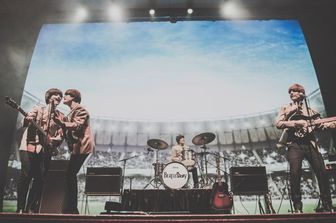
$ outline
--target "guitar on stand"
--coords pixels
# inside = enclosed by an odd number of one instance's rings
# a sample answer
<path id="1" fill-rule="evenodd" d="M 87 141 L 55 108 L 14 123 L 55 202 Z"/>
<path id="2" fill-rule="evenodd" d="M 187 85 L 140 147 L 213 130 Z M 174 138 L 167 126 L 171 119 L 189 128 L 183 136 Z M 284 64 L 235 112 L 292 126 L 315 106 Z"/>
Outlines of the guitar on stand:
<path id="1" fill-rule="evenodd" d="M 222 211 L 226 213 L 231 213 L 231 212 L 233 205 L 233 198 L 231 194 L 229 192 L 227 183 L 222 181 L 220 171 L 220 158 L 219 154 L 216 154 L 216 165 L 217 179 L 215 183 L 213 184 L 211 196 L 210 204 L 213 210 L 218 211 Z"/>
<path id="2" fill-rule="evenodd" d="M 52 156 L 56 156 L 58 153 L 58 147 L 60 146 L 61 142 L 58 140 L 52 140 L 48 134 L 33 120 L 29 122 L 31 123 L 29 124 L 33 125 L 37 132 L 37 136 L 38 134 L 40 144 L 42 145 L 43 151 L 51 155 Z M 24 117 L 28 117 L 28 113 L 21 108 L 14 100 L 7 96 L 5 98 L 5 103 L 7 104 L 11 107 L 15 109 L 21 113 Z"/>

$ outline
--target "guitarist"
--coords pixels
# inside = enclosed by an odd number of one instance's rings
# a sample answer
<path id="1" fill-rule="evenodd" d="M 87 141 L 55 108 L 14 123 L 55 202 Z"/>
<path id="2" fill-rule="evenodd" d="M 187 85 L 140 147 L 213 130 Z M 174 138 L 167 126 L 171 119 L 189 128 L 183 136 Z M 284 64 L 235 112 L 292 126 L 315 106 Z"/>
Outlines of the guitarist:
<path id="1" fill-rule="evenodd" d="M 51 88 L 45 92 L 45 98 L 46 106 L 36 105 L 31 112 L 29 112 L 23 121 L 23 127 L 26 128 L 23 134 L 19 150 L 21 165 L 21 173 L 18 181 L 17 192 L 18 199 L 17 200 L 17 213 L 21 213 L 26 212 L 31 213 L 38 212 L 40 199 L 43 185 L 43 178 L 48 170 L 49 163 L 51 159 L 51 155 L 45 151 L 42 145 L 46 145 L 46 143 L 50 143 L 51 139 L 60 144 L 61 140 L 61 130 L 51 118 L 53 112 L 59 114 L 61 113 L 55 109 L 62 99 L 62 93 L 59 89 Z M 50 139 L 46 139 L 42 138 L 40 132 L 38 132 L 36 127 L 31 123 L 33 122 L 40 126 L 44 131 L 49 132 Z M 32 186 L 29 190 L 29 186 L 32 181 Z M 29 193 L 27 200 L 28 189 Z"/>
<path id="2" fill-rule="evenodd" d="M 55 116 L 54 120 L 62 127 L 64 135 L 69 147 L 69 149 L 71 152 L 70 160 L 66 172 L 66 176 L 65 180 L 66 184 L 66 191 L 65 204 L 62 212 L 66 214 L 79 214 L 78 207 L 78 199 L 77 201 L 78 194 L 77 175 L 84 162 L 89 155 L 89 154 L 93 152 L 95 148 L 94 139 L 91 131 L 90 122 L 90 117 L 89 113 L 81 104 L 81 94 L 78 90 L 74 89 L 68 89 L 64 95 L 63 103 L 68 106 L 71 110 L 67 116 L 65 117 L 61 115 Z"/>
<path id="3" fill-rule="evenodd" d="M 322 210 L 327 212 L 332 211 L 332 204 L 330 192 L 330 187 L 323 159 L 318 147 L 316 139 L 314 135 L 314 130 L 321 130 L 331 128 L 336 124 L 332 123 L 328 123 L 316 125 L 313 130 L 308 126 L 315 120 L 320 118 L 320 115 L 315 111 L 310 108 L 307 108 L 304 102 L 305 94 L 305 90 L 303 86 L 299 84 L 294 84 L 289 87 L 288 92 L 292 102 L 285 106 L 281 107 L 280 111 L 276 120 L 276 127 L 279 129 L 286 129 L 288 134 L 287 145 L 288 149 L 286 155 L 290 168 L 290 178 L 291 198 L 294 208 L 294 212 L 298 213 L 302 213 L 302 206 L 300 186 L 302 171 L 302 163 L 303 159 L 307 160 L 311 166 L 317 178 L 320 191 L 320 196 L 322 203 Z M 303 117 L 308 117 L 304 119 Z"/>

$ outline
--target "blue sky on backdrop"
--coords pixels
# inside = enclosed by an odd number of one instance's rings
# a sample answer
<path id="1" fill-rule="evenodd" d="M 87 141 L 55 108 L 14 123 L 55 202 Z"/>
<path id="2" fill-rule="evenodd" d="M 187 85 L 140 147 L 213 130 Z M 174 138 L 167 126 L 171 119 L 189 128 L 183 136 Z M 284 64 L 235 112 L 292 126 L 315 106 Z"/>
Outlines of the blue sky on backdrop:
<path id="1" fill-rule="evenodd" d="M 118 119 L 165 121 L 204 120 L 223 119 L 232 116 L 262 112 L 272 110 L 289 101 L 287 89 L 290 84 L 297 82 L 305 85 L 307 94 L 319 88 L 314 69 L 304 37 L 297 21 L 282 20 L 250 21 L 190 21 L 173 23 L 165 22 L 103 23 L 95 24 L 49 24 L 42 27 L 34 52 L 28 74 L 25 89 L 41 99 L 48 88 L 55 87 L 65 90 L 69 88 L 78 88 L 82 93 L 82 103 L 90 112 L 92 116 L 105 116 Z"/>

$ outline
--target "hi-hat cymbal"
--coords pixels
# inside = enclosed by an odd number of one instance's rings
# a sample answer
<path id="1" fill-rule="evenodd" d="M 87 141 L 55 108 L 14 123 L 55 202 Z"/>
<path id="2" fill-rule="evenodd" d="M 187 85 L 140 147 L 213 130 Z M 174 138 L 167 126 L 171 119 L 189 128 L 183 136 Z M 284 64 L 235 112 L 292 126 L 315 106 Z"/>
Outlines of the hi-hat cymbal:
<path id="1" fill-rule="evenodd" d="M 206 155 L 210 154 L 210 152 L 197 152 L 199 153 L 195 153 L 195 155 L 203 156 Z"/>
<path id="2" fill-rule="evenodd" d="M 160 139 L 150 139 L 147 141 L 147 145 L 155 149 L 162 150 L 166 149 L 167 147 L 168 149 L 168 144 L 164 141 Z"/>
<path id="3" fill-rule="evenodd" d="M 197 135 L 192 139 L 192 143 L 195 145 L 204 145 L 209 143 L 213 141 L 215 138 L 216 137 L 214 133 L 208 132 L 204 133 L 202 133 L 198 135 Z"/>

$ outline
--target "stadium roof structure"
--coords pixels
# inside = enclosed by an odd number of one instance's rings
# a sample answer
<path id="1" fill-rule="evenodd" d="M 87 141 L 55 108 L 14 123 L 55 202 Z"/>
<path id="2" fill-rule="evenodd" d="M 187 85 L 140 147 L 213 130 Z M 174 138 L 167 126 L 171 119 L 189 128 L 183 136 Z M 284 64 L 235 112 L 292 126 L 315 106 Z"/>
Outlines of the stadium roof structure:
<path id="1" fill-rule="evenodd" d="M 279 108 L 270 111 L 240 116 L 231 116 L 221 120 L 206 120 L 178 122 L 157 122 L 126 120 L 121 120 L 105 117 L 91 117 L 91 123 L 93 130 L 96 144 L 98 148 L 119 148 L 146 147 L 148 139 L 161 139 L 168 143 L 169 146 L 176 144 L 175 139 L 176 135 L 180 134 L 184 134 L 186 139 L 187 144 L 192 145 L 192 138 L 200 133 L 211 132 L 215 134 L 216 138 L 208 145 L 214 148 L 239 149 L 244 145 L 249 148 L 258 147 L 265 147 L 270 148 L 274 147 L 275 143 L 279 138 L 282 131 L 277 129 L 274 124 Z M 319 88 L 308 95 L 309 104 L 316 110 L 325 116 L 323 101 Z M 22 101 L 22 106 L 28 110 L 35 104 L 43 104 L 43 100 L 38 98 L 26 91 L 25 90 Z"/>

